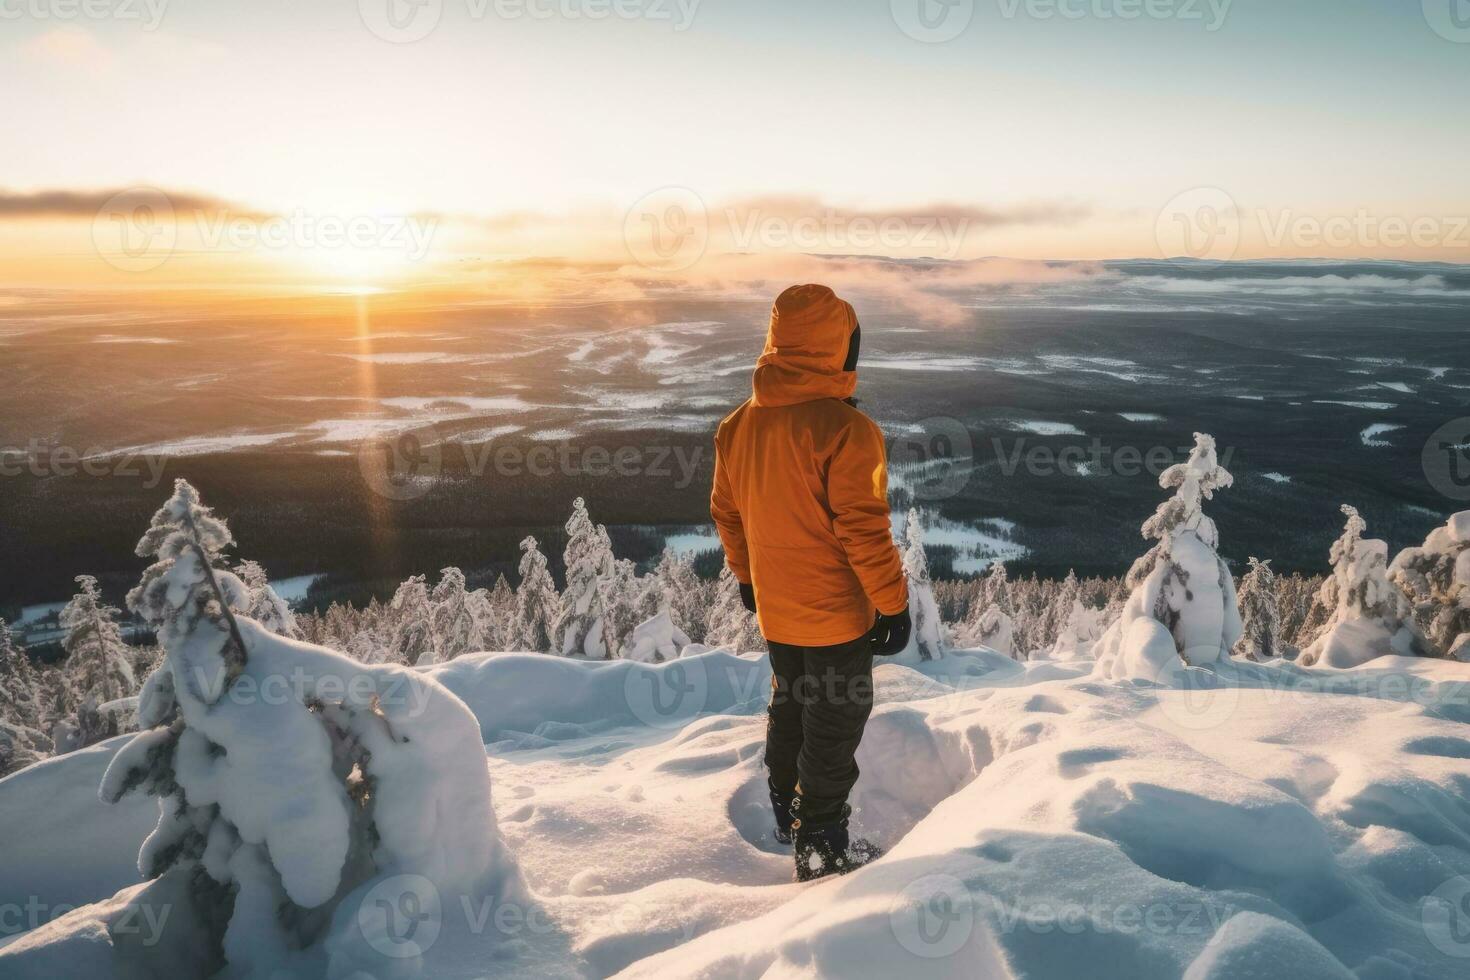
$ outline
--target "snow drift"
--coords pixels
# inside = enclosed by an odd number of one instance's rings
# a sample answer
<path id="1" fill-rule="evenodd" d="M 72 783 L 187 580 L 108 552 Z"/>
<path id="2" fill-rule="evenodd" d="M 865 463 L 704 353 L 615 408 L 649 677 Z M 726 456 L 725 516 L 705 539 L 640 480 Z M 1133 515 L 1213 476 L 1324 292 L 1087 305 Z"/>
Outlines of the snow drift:
<path id="1" fill-rule="evenodd" d="M 1271 977 L 1461 977 L 1470 953 L 1461 898 L 1470 890 L 1469 664 L 1389 656 L 1350 671 L 1235 662 L 1185 670 L 1171 683 L 1097 680 L 1086 663 L 1018 663 L 990 651 L 955 651 L 938 661 L 878 667 L 878 704 L 860 754 L 854 827 L 890 849 L 885 858 L 845 879 L 790 885 L 790 855 L 772 842 L 761 758 L 766 661 L 717 651 L 655 665 L 510 654 L 477 655 L 415 673 L 473 710 L 487 739 L 498 829 L 526 878 L 525 896 L 498 900 L 488 921 L 468 913 L 447 894 L 432 912 L 433 935 L 408 968 L 374 948 L 357 966 L 376 976 L 807 976 L 1200 978 Z M 0 811 L 34 829 L 26 846 L 52 854 L 120 846 L 108 822 L 74 822 L 52 834 L 42 816 L 48 794 L 93 778 L 97 765 L 85 751 L 0 783 Z M 119 912 L 106 890 L 68 898 L 99 902 L 0 946 L 0 975 L 44 975 L 58 965 L 101 964 L 84 926 Z M 629 707 L 627 693 L 652 681 L 667 694 L 697 691 L 691 660 L 710 678 L 701 709 L 661 727 Z M 13 895 L 7 849 L 0 886 Z"/>

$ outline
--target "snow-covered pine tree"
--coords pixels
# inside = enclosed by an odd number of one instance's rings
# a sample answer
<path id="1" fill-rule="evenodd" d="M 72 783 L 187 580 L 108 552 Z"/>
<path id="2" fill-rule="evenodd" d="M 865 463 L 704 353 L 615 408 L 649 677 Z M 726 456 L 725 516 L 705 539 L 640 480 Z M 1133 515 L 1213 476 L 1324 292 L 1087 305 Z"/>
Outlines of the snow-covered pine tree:
<path id="1" fill-rule="evenodd" d="M 1119 620 L 1109 628 L 1097 645 L 1098 670 L 1107 678 L 1142 677 L 1154 679 L 1183 665 L 1210 665 L 1230 653 L 1242 632 L 1233 579 L 1218 551 L 1218 533 L 1214 522 L 1202 512 L 1202 506 L 1216 491 L 1232 486 L 1234 477 L 1218 463 L 1214 437 L 1196 432 L 1194 447 L 1186 463 L 1172 465 L 1160 477 L 1160 487 L 1176 490 L 1143 525 L 1142 534 L 1158 541 L 1128 572 L 1127 582 L 1132 592 Z"/>
<path id="2" fill-rule="evenodd" d="M 705 588 L 694 569 L 692 556 L 676 554 L 671 548 L 665 548 L 651 574 L 644 580 L 637 601 L 638 623 L 650 618 L 662 611 L 667 611 L 674 624 L 689 636 L 703 636 L 708 633 L 709 624 L 708 599 Z"/>
<path id="3" fill-rule="evenodd" d="M 1428 650 L 1413 619 L 1413 611 L 1408 598 L 1388 577 L 1386 542 L 1363 537 L 1367 524 L 1354 507 L 1341 505 L 1346 521 L 1344 532 L 1331 547 L 1332 574 L 1324 582 L 1318 595 L 1322 606 L 1332 611 L 1325 630 L 1302 652 L 1298 662 L 1305 666 L 1353 667 L 1382 655 L 1424 655 Z"/>
<path id="4" fill-rule="evenodd" d="M 484 613 L 484 650 L 501 651 L 512 649 L 512 628 L 514 621 L 516 606 L 516 594 L 509 584 L 504 574 L 500 574 L 487 595 Z"/>
<path id="5" fill-rule="evenodd" d="M 421 662 L 434 663 L 437 656 L 434 645 L 433 605 L 430 598 L 425 576 L 416 574 L 399 585 L 391 603 L 393 630 L 392 653 L 395 660 L 413 667 Z"/>
<path id="6" fill-rule="evenodd" d="M 941 618 L 947 623 L 963 625 L 970 618 L 975 597 L 983 583 L 983 579 L 935 579 L 933 585 L 940 612 Z"/>
<path id="7" fill-rule="evenodd" d="M 159 797 L 160 819 L 139 852 L 139 870 L 154 883 L 132 898 L 133 903 L 181 902 L 170 923 L 173 963 L 188 956 L 194 974 L 266 978 L 324 971 L 331 976 L 359 975 L 372 956 L 358 916 L 342 927 L 332 918 L 336 906 L 379 874 L 422 875 L 446 894 L 478 895 L 500 849 L 476 721 L 463 704 L 425 675 L 396 666 L 366 667 L 332 651 L 276 636 L 242 615 L 250 595 L 243 582 L 225 568 L 220 553 L 232 543 L 229 529 L 203 506 L 194 488 L 181 479 L 138 545 L 138 554 L 157 558 L 128 596 L 128 607 L 156 628 L 166 661 L 146 681 L 138 706 L 142 730 L 112 758 L 99 793 L 110 804 L 134 790 Z M 163 976 L 159 948 L 113 947 L 120 973 Z M 317 960 L 307 950 L 330 933 Z"/>
<path id="8" fill-rule="evenodd" d="M 640 612 L 648 609 L 651 616 L 661 610 L 673 611 L 675 604 L 677 555 L 671 548 L 665 547 L 660 553 L 659 557 L 645 583 L 646 587 L 642 601 L 646 605 L 640 606 Z"/>
<path id="9" fill-rule="evenodd" d="M 1390 565 L 1389 577 L 1408 597 L 1413 605 L 1415 619 L 1435 653 L 1463 661 L 1470 660 L 1470 511 L 1462 511 L 1450 517 L 1446 524 L 1432 531 L 1422 546 L 1404 549 Z"/>
<path id="10" fill-rule="evenodd" d="M 923 544 L 923 526 L 917 508 L 911 508 L 908 513 L 904 536 L 905 542 L 902 558 L 902 564 L 907 581 L 910 609 L 913 621 L 911 644 L 916 649 L 921 660 L 937 660 L 943 657 L 948 644 L 945 627 L 940 617 L 938 604 L 934 592 Z"/>
<path id="11" fill-rule="evenodd" d="M 1060 592 L 1060 596 L 1072 595 L 1070 611 L 1057 629 L 1057 634 L 1050 651 L 1050 660 L 1076 660 L 1088 658 L 1102 631 L 1100 624 L 1101 610 L 1090 608 L 1082 600 L 1078 592 L 1064 587 Z"/>
<path id="12" fill-rule="evenodd" d="M 53 750 L 51 738 L 45 733 L 42 701 L 36 672 L 27 653 L 13 642 L 8 625 L 0 618 L 0 778 L 42 759 Z"/>
<path id="13" fill-rule="evenodd" d="M 1249 570 L 1241 579 L 1238 594 L 1243 627 L 1242 635 L 1233 648 L 1234 655 L 1253 661 L 1262 661 L 1282 656 L 1283 648 L 1280 611 L 1276 579 L 1269 562 L 1249 557 Z"/>
<path id="14" fill-rule="evenodd" d="M 4 619 L 0 619 L 0 717 L 38 730 L 42 724 L 43 710 L 37 673 L 26 651 L 15 642 L 9 627 Z"/>
<path id="15" fill-rule="evenodd" d="M 354 659 L 365 664 L 392 662 L 390 654 L 391 644 L 389 640 L 384 638 L 376 628 L 365 627 L 355 632 L 346 645 L 345 652 Z"/>
<path id="16" fill-rule="evenodd" d="M 1099 623 L 1100 629 L 1105 632 L 1120 620 L 1130 594 L 1125 578 L 1111 579 L 1112 587 L 1107 596 L 1106 602 L 1100 616 Z"/>
<path id="17" fill-rule="evenodd" d="M 600 581 L 601 605 L 604 611 L 602 626 L 604 637 L 603 646 L 609 657 L 621 657 L 635 630 L 641 621 L 638 617 L 640 598 L 647 589 L 637 574 L 635 563 L 626 559 L 616 559 L 613 563 L 611 575 Z M 684 633 L 676 629 L 680 636 Z"/>
<path id="18" fill-rule="evenodd" d="M 677 555 L 673 570 L 673 610 L 676 626 L 695 642 L 703 642 L 707 635 L 710 600 L 710 589 L 695 570 L 694 557 L 691 553 Z"/>
<path id="19" fill-rule="evenodd" d="M 350 642 L 357 629 L 356 617 L 351 606 L 345 603 L 333 601 L 329 606 L 325 614 L 324 639 L 321 645 L 328 646 L 337 649 L 344 649 Z"/>
<path id="20" fill-rule="evenodd" d="M 66 632 L 61 643 L 68 656 L 64 666 L 77 698 L 74 747 L 84 747 L 122 733 L 128 727 L 115 702 L 132 695 L 137 688 L 131 653 L 116 622 L 119 610 L 106 604 L 101 596 L 95 577 L 83 575 L 76 578 L 80 590 L 60 613 L 59 623 Z"/>
<path id="21" fill-rule="evenodd" d="M 1061 583 L 1054 586 L 1043 615 L 1045 638 L 1049 638 L 1054 644 L 1061 639 L 1068 622 L 1072 619 L 1075 607 L 1081 597 L 1081 586 L 1074 570 L 1070 569 Z"/>
<path id="22" fill-rule="evenodd" d="M 1316 597 L 1321 585 L 1321 578 L 1292 574 L 1276 576 L 1279 609 L 1281 614 L 1281 637 L 1286 655 L 1294 657 L 1296 650 L 1310 642 L 1316 636 L 1303 640 L 1302 638 L 1307 629 L 1307 621 L 1316 603 Z M 1324 611 L 1320 623 L 1325 623 L 1327 616 Z"/>
<path id="23" fill-rule="evenodd" d="M 1335 605 L 1327 605 L 1322 600 L 1324 580 L 1310 594 L 1298 629 L 1294 635 L 1293 643 L 1299 650 L 1307 648 L 1328 630 L 1335 611 Z"/>
<path id="24" fill-rule="evenodd" d="M 1007 570 L 1003 562 L 995 561 L 983 578 L 973 606 L 972 615 L 964 626 L 965 643 L 984 646 L 1009 656 L 1016 657 L 1014 637 L 1013 607 Z"/>
<path id="25" fill-rule="evenodd" d="M 636 591 L 635 605 L 637 618 L 640 622 L 650 618 L 664 611 L 671 611 L 672 605 L 666 593 L 664 581 L 659 574 L 658 565 L 651 573 L 637 578 L 634 584 Z M 666 559 L 667 551 L 660 558 L 660 567 Z"/>
<path id="26" fill-rule="evenodd" d="M 264 568 L 257 561 L 246 561 L 235 567 L 235 574 L 245 583 L 250 595 L 248 608 L 244 611 L 246 615 L 277 635 L 295 639 L 301 637 L 289 605 L 278 595 L 269 583 L 269 578 Z"/>
<path id="27" fill-rule="evenodd" d="M 566 523 L 567 543 L 564 551 L 567 585 L 561 596 L 560 609 L 554 626 L 555 648 L 561 655 L 605 660 L 609 657 L 604 634 L 604 602 L 606 595 L 604 581 L 614 575 L 614 561 L 606 529 L 592 523 L 583 498 L 574 499 L 572 514 Z"/>
<path id="28" fill-rule="evenodd" d="M 60 666 L 39 667 L 36 672 L 36 684 L 41 700 L 42 730 L 52 743 L 55 754 L 63 755 L 80 747 L 77 714 L 81 699 L 66 670 Z"/>
<path id="29" fill-rule="evenodd" d="M 561 602 L 545 558 L 540 552 L 534 536 L 528 536 L 519 543 L 522 556 L 519 566 L 520 582 L 516 591 L 516 600 L 509 649 L 531 652 L 552 652 L 554 643 L 556 616 Z"/>
<path id="30" fill-rule="evenodd" d="M 596 528 L 595 548 L 601 570 L 594 580 L 593 600 L 589 609 L 588 626 L 581 654 L 591 659 L 613 659 L 617 657 L 622 638 L 617 631 L 619 618 L 627 625 L 635 622 L 630 614 L 636 599 L 626 582 L 635 577 L 632 562 L 626 562 L 621 568 L 613 553 L 610 537 L 605 526 L 598 524 Z"/>
<path id="31" fill-rule="evenodd" d="M 714 602 L 709 617 L 709 626 L 706 642 L 711 645 L 721 647 L 736 653 L 741 653 L 766 650 L 766 644 L 759 631 L 756 617 L 746 609 L 741 599 L 738 581 L 727 565 L 723 563 L 716 585 Z"/>
<path id="32" fill-rule="evenodd" d="M 130 696 L 137 688 L 130 653 L 117 622 L 119 610 L 106 604 L 101 595 L 95 577 L 82 575 L 75 578 L 80 590 L 60 612 L 59 622 L 65 633 L 61 643 L 67 655 L 66 668 L 74 685 L 82 697 L 91 697 L 99 704 Z"/>
<path id="33" fill-rule="evenodd" d="M 441 569 L 441 577 L 430 595 L 432 638 L 429 651 L 416 662 L 422 664 L 449 661 L 465 653 L 474 651 L 483 631 L 461 569 L 452 566 Z"/>
<path id="34" fill-rule="evenodd" d="M 1030 658 L 1031 653 L 1049 646 L 1050 641 L 1045 634 L 1047 606 L 1044 588 L 1034 572 L 1029 577 L 1011 582 L 1011 593 L 1014 606 L 1014 651 L 1017 659 L 1026 660 Z"/>
<path id="35" fill-rule="evenodd" d="M 1016 649 L 1014 635 L 1014 624 L 1011 616 L 998 604 L 993 604 L 981 614 L 975 625 L 974 634 L 975 640 L 978 644 L 1015 659 L 1022 659 Z"/>

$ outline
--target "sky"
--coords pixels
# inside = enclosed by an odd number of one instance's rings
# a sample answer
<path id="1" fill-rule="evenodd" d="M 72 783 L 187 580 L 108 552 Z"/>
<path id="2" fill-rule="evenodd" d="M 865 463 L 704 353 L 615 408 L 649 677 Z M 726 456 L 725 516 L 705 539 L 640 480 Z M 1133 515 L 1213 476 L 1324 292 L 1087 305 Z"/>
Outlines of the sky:
<path id="1" fill-rule="evenodd" d="M 0 279 L 12 286 L 163 277 L 181 281 L 280 276 L 282 269 L 361 284 L 461 263 L 563 257 L 681 268 L 723 251 L 1098 259 L 1186 254 L 1210 258 L 1341 256 L 1470 261 L 1470 189 L 1463 95 L 1470 80 L 1470 4 L 1462 0 L 488 0 L 0 0 L 0 79 L 7 147 L 0 164 Z M 168 261 L 144 270 L 128 248 L 108 259 L 113 233 L 146 244 L 166 220 Z M 349 246 L 322 244 L 338 226 L 357 226 Z"/>

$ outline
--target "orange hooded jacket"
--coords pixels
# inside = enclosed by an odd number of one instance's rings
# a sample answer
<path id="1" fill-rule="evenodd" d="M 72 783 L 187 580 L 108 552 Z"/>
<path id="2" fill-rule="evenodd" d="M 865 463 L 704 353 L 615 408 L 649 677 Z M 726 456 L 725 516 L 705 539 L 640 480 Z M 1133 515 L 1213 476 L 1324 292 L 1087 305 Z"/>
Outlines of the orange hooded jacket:
<path id="1" fill-rule="evenodd" d="M 884 444 L 880 430 L 868 417 L 846 402 L 856 389 L 856 371 L 844 370 L 857 321 L 853 308 L 824 285 L 800 285 L 783 291 L 773 308 L 765 347 L 753 376 L 753 396 L 720 424 L 716 437 L 716 463 L 711 508 L 731 570 L 740 582 L 754 585 L 759 625 L 767 640 L 797 646 L 828 646 L 856 640 L 873 626 L 876 610 L 895 615 L 908 604 L 906 581 L 891 531 Z"/>

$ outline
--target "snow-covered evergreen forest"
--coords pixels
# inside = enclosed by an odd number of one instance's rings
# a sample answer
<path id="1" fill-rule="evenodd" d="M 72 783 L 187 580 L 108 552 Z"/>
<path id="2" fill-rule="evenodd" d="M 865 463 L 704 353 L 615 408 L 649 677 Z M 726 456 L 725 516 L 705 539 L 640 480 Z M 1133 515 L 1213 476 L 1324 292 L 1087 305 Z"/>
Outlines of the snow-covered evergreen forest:
<path id="1" fill-rule="evenodd" d="M 908 655 L 924 660 L 940 658 L 946 648 L 985 647 L 1021 661 L 1114 658 L 1132 621 L 1158 622 L 1172 631 L 1160 654 L 1196 664 L 1228 654 L 1257 661 L 1279 658 L 1348 666 L 1388 651 L 1470 659 L 1470 593 L 1467 589 L 1463 515 L 1389 561 L 1382 543 L 1364 537 L 1367 525 L 1345 504 L 1345 534 L 1330 550 L 1330 576 L 1274 575 L 1268 558 L 1252 557 L 1238 588 L 1217 552 L 1219 535 L 1201 506 L 1232 480 L 1214 459 L 1213 440 L 1201 435 L 1191 460 L 1166 472 L 1161 483 L 1175 492 L 1143 526 L 1143 536 L 1156 542 L 1124 577 L 1055 580 L 1010 577 L 1003 562 L 972 578 L 934 581 L 928 573 L 920 514 L 910 511 L 900 540 L 917 625 Z M 692 555 L 667 551 L 645 572 L 615 555 L 606 531 L 578 498 L 566 523 L 565 581 L 559 589 L 534 536 L 522 541 L 518 583 L 499 576 L 490 587 L 471 589 L 457 566 L 407 579 L 388 602 L 371 601 L 361 608 L 335 603 L 319 614 L 294 613 L 270 586 L 266 570 L 255 561 L 224 559 L 247 591 L 245 615 L 273 633 L 339 651 L 367 664 L 431 665 L 477 651 L 524 651 L 593 659 L 627 659 L 656 663 L 717 648 L 738 652 L 765 650 L 753 616 L 745 610 L 728 567 L 712 582 L 697 576 Z M 135 729 L 136 695 L 161 658 L 159 647 L 126 645 L 118 626 L 120 610 L 104 603 L 94 578 L 80 574 L 77 593 L 60 615 L 66 658 L 53 666 L 34 666 L 4 628 L 0 630 L 0 775 Z"/>

